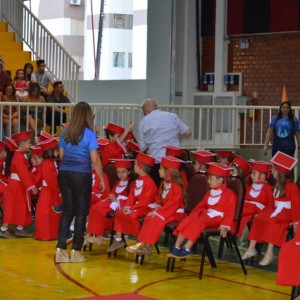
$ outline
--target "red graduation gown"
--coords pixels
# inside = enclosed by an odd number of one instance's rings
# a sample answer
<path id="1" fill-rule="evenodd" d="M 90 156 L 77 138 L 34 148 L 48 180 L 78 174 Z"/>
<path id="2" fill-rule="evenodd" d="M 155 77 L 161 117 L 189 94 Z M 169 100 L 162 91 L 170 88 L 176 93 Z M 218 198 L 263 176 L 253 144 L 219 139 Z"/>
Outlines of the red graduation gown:
<path id="1" fill-rule="evenodd" d="M 114 224 L 114 230 L 120 232 L 128 234 L 137 236 L 139 232 L 140 228 L 140 224 L 139 219 L 145 217 L 151 208 L 147 206 L 151 203 L 154 203 L 158 193 L 156 185 L 152 179 L 148 174 L 144 176 L 139 176 L 138 179 L 134 182 L 133 187 L 130 192 L 128 199 L 126 202 L 125 206 L 128 206 L 130 209 L 130 213 L 124 214 L 123 210 L 117 211 Z"/>
<path id="2" fill-rule="evenodd" d="M 42 183 L 42 187 L 39 196 L 36 209 L 36 230 L 34 234 L 34 238 L 41 240 L 50 240 L 57 239 L 58 235 L 59 223 L 61 214 L 53 211 L 52 206 L 58 204 L 62 202 L 60 195 L 60 192 L 57 180 L 57 168 L 54 159 L 44 159 L 43 163 L 41 164 L 40 168 Z"/>
<path id="3" fill-rule="evenodd" d="M 203 199 L 192 211 L 189 216 L 183 219 L 175 230 L 173 234 L 177 236 L 180 232 L 186 239 L 188 239 L 194 243 L 199 237 L 203 230 L 208 227 L 215 226 L 221 226 L 226 228 L 231 229 L 235 212 L 236 202 L 236 196 L 234 192 L 230 189 L 225 186 L 227 185 L 222 185 L 221 187 L 214 189 L 209 190 L 206 194 Z"/>
<path id="4" fill-rule="evenodd" d="M 4 196 L 4 210 L 3 223 L 20 225 L 25 226 L 31 224 L 32 222 L 31 205 L 30 192 L 34 187 L 35 185 L 29 170 L 28 169 L 28 159 L 23 151 L 16 150 L 11 163 L 11 173 L 9 177 L 6 192 Z"/>
<path id="5" fill-rule="evenodd" d="M 183 191 L 181 186 L 176 183 L 172 182 L 170 183 L 164 182 L 161 203 L 157 203 L 162 206 L 155 211 L 155 216 L 146 216 L 143 224 L 138 236 L 137 241 L 149 244 L 155 244 L 158 240 L 166 224 L 173 221 L 180 221 L 185 215 L 184 210 Z"/>
<path id="6" fill-rule="evenodd" d="M 285 197 L 274 197 L 275 203 L 275 209 L 266 209 L 261 213 L 255 216 L 248 236 L 248 240 L 254 240 L 258 242 L 265 242 L 273 244 L 280 247 L 286 242 L 287 227 L 293 222 L 297 222 L 300 218 L 300 197 L 298 188 L 295 184 L 291 182 L 287 182 L 285 186 Z M 274 190 L 274 195 L 276 195 L 276 190 Z"/>
<path id="7" fill-rule="evenodd" d="M 125 151 L 124 149 L 118 141 L 114 142 L 110 142 L 103 150 L 101 154 L 101 157 L 103 168 L 110 162 L 110 159 L 118 159 L 123 158 L 123 153 L 124 155 Z"/>
<path id="8" fill-rule="evenodd" d="M 267 207 L 272 209 L 274 205 L 273 194 L 271 185 L 267 182 L 263 182 L 261 183 L 257 183 L 247 187 L 245 196 L 245 200 L 242 214 L 238 236 L 242 236 L 244 230 L 247 224 L 251 219 L 253 217 L 257 214 L 263 212 Z"/>

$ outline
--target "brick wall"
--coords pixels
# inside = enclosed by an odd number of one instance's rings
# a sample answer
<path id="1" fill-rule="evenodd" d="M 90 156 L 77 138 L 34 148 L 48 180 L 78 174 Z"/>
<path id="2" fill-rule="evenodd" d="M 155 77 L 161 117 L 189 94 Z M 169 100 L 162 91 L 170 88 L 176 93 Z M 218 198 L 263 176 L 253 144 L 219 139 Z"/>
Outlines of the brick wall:
<path id="1" fill-rule="evenodd" d="M 286 87 L 288 98 L 291 102 L 293 106 L 300 106 L 300 35 L 289 33 L 287 34 L 271 34 L 257 35 L 256 38 L 248 38 L 249 45 L 249 49 L 240 49 L 240 40 L 232 40 L 229 45 L 228 66 L 228 72 L 242 72 L 243 80 L 242 95 L 253 97 L 253 93 L 257 92 L 257 104 L 262 105 L 279 106 L 281 102 L 282 90 L 284 84 Z M 214 71 L 214 37 L 203 37 L 203 53 L 202 74 Z M 254 120 L 247 116 L 247 127 Z M 255 121 L 260 123 L 260 116 L 256 115 Z M 207 86 L 203 86 L 203 90 L 207 90 Z M 266 129 L 268 125 L 266 122 Z"/>

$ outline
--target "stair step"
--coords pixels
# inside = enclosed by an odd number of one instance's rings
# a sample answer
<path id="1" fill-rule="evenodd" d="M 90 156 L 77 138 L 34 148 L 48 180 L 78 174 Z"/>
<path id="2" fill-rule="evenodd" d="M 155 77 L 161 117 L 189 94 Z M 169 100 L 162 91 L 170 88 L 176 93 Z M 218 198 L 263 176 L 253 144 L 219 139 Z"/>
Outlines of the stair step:
<path id="1" fill-rule="evenodd" d="M 0 32 L 0 40 L 1 44 L 3 42 L 11 41 L 15 41 L 15 33 L 13 32 Z"/>
<path id="2" fill-rule="evenodd" d="M 7 32 L 8 30 L 8 23 L 2 22 L 0 22 L 0 31 L 3 32 Z"/>
<path id="3" fill-rule="evenodd" d="M 22 42 L 2 42 L 1 40 L 0 45 L 0 52 L 7 50 L 23 50 L 23 46 Z"/>
<path id="4" fill-rule="evenodd" d="M 12 51 L 2 50 L 0 54 L 5 63 L 6 63 L 9 61 L 17 59 L 20 60 L 31 60 L 31 52 L 27 51 L 13 50 Z"/>

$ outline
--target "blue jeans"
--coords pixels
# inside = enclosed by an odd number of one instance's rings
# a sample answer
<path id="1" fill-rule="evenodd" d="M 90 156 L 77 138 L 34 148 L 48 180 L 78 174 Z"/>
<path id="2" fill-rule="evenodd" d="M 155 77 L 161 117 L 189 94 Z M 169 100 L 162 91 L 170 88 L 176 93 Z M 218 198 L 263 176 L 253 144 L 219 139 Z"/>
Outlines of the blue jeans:
<path id="1" fill-rule="evenodd" d="M 84 240 L 84 235 L 86 228 L 86 222 L 89 211 L 92 187 L 92 177 L 91 173 L 85 173 L 65 171 L 59 171 L 58 178 L 58 182 L 62 196 L 63 202 L 63 211 L 60 222 L 57 248 L 66 249 L 66 245 L 69 233 L 69 230 L 73 217 L 75 217 L 73 244 L 72 249 L 77 250 L 81 250 Z"/>

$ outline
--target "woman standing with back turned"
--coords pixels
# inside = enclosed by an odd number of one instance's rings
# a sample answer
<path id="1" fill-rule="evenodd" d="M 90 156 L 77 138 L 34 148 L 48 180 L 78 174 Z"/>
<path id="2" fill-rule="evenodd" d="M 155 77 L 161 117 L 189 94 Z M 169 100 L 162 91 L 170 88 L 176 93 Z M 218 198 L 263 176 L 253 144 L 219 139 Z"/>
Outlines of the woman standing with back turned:
<path id="1" fill-rule="evenodd" d="M 102 165 L 97 151 L 98 149 L 97 137 L 93 129 L 93 114 L 89 105 L 85 102 L 78 102 L 74 108 L 71 119 L 67 128 L 61 133 L 59 145 L 59 151 L 61 162 L 58 177 L 58 181 L 63 200 L 63 213 L 60 221 L 58 241 L 56 252 L 56 263 L 67 262 L 83 262 L 87 259 L 82 255 L 81 250 L 83 244 L 86 225 L 86 221 L 90 205 L 91 192 L 92 188 L 92 164 L 100 180 L 100 188 L 103 192 L 105 188 L 102 169 Z M 70 257 L 66 249 L 69 230 L 73 217 L 75 217 L 75 224 L 72 250 Z"/>

